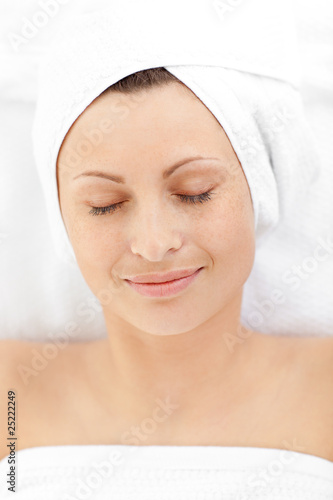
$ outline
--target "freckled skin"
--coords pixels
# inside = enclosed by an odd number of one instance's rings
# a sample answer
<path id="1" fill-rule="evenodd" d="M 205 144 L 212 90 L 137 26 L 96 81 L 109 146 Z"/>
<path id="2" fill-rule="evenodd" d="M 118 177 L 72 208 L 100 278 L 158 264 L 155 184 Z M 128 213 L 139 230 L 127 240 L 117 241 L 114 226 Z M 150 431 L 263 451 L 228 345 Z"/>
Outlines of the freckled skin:
<path id="1" fill-rule="evenodd" d="M 221 311 L 225 314 L 228 301 L 239 302 L 243 285 L 251 271 L 254 255 L 254 227 L 252 203 L 246 180 L 236 156 L 224 131 L 210 111 L 186 88 L 178 84 L 170 84 L 147 91 L 136 108 L 128 104 L 129 114 L 122 120 L 118 118 L 113 132 L 104 135 L 104 141 L 74 169 L 65 168 L 66 148 L 75 149 L 84 138 L 84 132 L 94 129 L 104 120 L 115 118 L 108 111 L 120 95 L 113 93 L 96 100 L 79 118 L 70 131 L 59 154 L 58 167 L 60 174 L 60 201 L 63 216 L 82 274 L 95 295 L 102 289 L 115 291 L 112 301 L 105 309 L 106 316 L 118 315 L 133 333 L 138 329 L 157 335 L 172 335 L 191 331 Z M 193 267 L 206 266 L 199 286 L 194 286 L 179 297 L 158 301 L 147 300 L 124 287 L 120 276 Z M 72 182 L 72 177 L 88 169 L 88 165 L 93 168 L 125 176 L 127 185 L 120 185 L 100 178 L 86 177 Z M 169 166 L 185 157 L 197 155 L 219 158 L 213 161 L 198 161 L 181 168 L 165 181 L 161 173 Z M 183 203 L 176 197 L 176 193 L 199 194 L 212 189 L 211 200 L 196 205 Z M 115 213 L 96 216 L 87 215 L 91 206 L 104 206 L 127 200 Z M 215 173 L 204 169 L 214 164 Z M 232 323 L 239 319 L 233 310 Z M 216 327 L 221 328 L 220 320 L 216 318 Z M 83 204 L 91 199 L 90 206 Z"/>
<path id="2" fill-rule="evenodd" d="M 124 438 L 133 424 L 141 424 L 156 408 L 156 400 L 169 400 L 176 406 L 168 418 L 138 444 L 202 444 L 283 448 L 282 438 L 296 443 L 294 449 L 305 444 L 302 436 L 311 434 L 298 409 L 300 400 L 309 407 L 317 408 L 306 388 L 308 376 L 297 377 L 303 371 L 295 366 L 306 366 L 306 343 L 301 339 L 275 337 L 245 330 L 239 323 L 243 286 L 251 272 L 255 251 L 254 215 L 249 188 L 238 159 L 222 127 L 202 102 L 182 84 L 171 83 L 129 95 L 109 93 L 97 99 L 87 108 L 70 129 L 60 150 L 57 167 L 59 198 L 63 218 L 82 274 L 93 293 L 101 299 L 108 335 L 106 339 L 73 345 L 64 352 L 64 386 L 72 388 L 77 411 L 85 417 L 74 433 L 66 437 L 64 430 L 56 441 L 132 444 Z M 204 270 L 193 284 L 178 295 L 160 299 L 143 297 L 128 287 L 122 279 L 125 275 L 149 273 L 204 266 Z M 75 165 L 69 165 L 68 159 L 93 133 L 102 140 L 83 154 Z M 74 177 L 89 170 L 98 170 L 108 174 L 125 177 L 125 185 L 95 177 Z M 325 446 L 327 436 L 323 435 L 321 441 L 314 439 L 303 450 L 328 457 L 331 452 Z M 165 180 L 161 173 L 177 162 L 193 155 L 215 160 L 197 160 L 181 167 Z M 179 194 L 196 195 L 212 191 L 211 200 L 195 204 L 181 202 Z M 122 203 L 114 212 L 93 216 L 89 213 L 93 207 Z M 99 426 L 94 425 L 97 410 L 99 415 Z M 49 391 L 50 375 L 44 385 Z"/>
<path id="3" fill-rule="evenodd" d="M 239 161 L 222 127 L 205 105 L 184 84 L 172 83 L 136 93 L 136 97 L 114 93 L 103 95 L 92 103 L 72 126 L 59 152 L 57 169 L 60 206 L 65 224 L 83 277 L 97 298 L 103 289 L 109 293 L 111 299 L 102 305 L 109 338 L 101 343 L 107 353 L 105 360 L 105 377 L 122 377 L 117 387 L 124 396 L 134 400 L 140 408 L 145 400 L 151 401 L 151 384 L 178 397 L 196 398 L 199 384 L 203 393 L 213 395 L 216 387 L 237 364 L 244 362 L 240 347 L 232 353 L 223 336 L 238 332 L 243 286 L 252 268 L 255 250 L 254 216 L 250 192 Z M 177 296 L 160 299 L 143 297 L 128 287 L 121 278 L 126 275 L 158 272 L 191 267 L 205 267 L 197 281 Z M 69 152 L 79 150 L 88 133 L 99 128 L 108 121 L 114 124 L 111 132 L 103 134 L 103 140 L 87 154 L 81 155 L 79 163 L 73 167 L 68 165 Z M 125 177 L 125 185 L 95 177 L 72 178 L 90 169 Z M 167 168 L 185 158 L 196 156 L 215 159 L 197 160 L 181 167 L 165 180 L 162 175 Z M 178 194 L 197 195 L 207 191 L 212 191 L 211 200 L 195 204 L 181 202 Z M 116 211 L 94 216 L 88 214 L 92 206 L 105 206 L 125 202 Z M 216 384 L 202 384 L 202 374 L 208 370 Z M 133 377 L 136 385 L 135 395 L 127 393 Z M 254 338 L 254 334 L 246 342 L 249 347 Z M 122 109 L 122 117 L 116 110 Z"/>
<path id="4" fill-rule="evenodd" d="M 31 343 L 18 342 L 14 365 L 10 364 L 7 386 L 16 387 L 20 395 L 20 448 L 49 445 L 75 444 L 205 445 L 267 447 L 293 450 L 333 459 L 331 423 L 332 418 L 331 392 L 332 342 L 328 339 L 282 338 L 246 330 L 240 326 L 242 290 L 252 268 L 255 250 L 254 216 L 249 189 L 236 155 L 222 127 L 198 98 L 182 84 L 172 83 L 132 95 L 107 94 L 94 101 L 71 127 L 58 156 L 58 188 L 62 215 L 83 276 L 93 293 L 101 300 L 108 335 L 106 339 L 70 344 L 25 386 L 15 373 L 17 363 L 31 366 Z M 160 299 L 143 297 L 127 286 L 122 279 L 124 275 L 160 272 L 189 267 L 204 267 L 200 277 L 178 295 Z M 73 178 L 89 169 L 124 177 L 126 184 L 119 184 L 97 177 Z M 187 157 L 198 155 L 216 159 L 191 162 L 179 168 L 166 180 L 161 174 L 172 165 Z M 211 199 L 197 205 L 182 202 L 178 194 L 196 195 L 212 190 Z M 155 415 L 156 428 L 153 433 L 142 432 L 134 443 L 132 431 Z M 122 203 L 116 211 L 96 216 L 89 214 L 92 207 Z M 79 163 L 71 164 L 68 159 L 83 143 L 88 154 L 81 154 Z M 87 133 L 102 140 L 87 151 Z M 2 356 L 0 366 L 5 366 L 14 347 L 9 345 L 7 354 Z M 162 409 L 158 401 L 171 403 L 170 413 Z M 42 352 L 44 343 L 34 343 L 35 350 Z M 4 445 L 0 450 L 0 459 L 8 453 Z"/>
<path id="5" fill-rule="evenodd" d="M 216 406 L 216 394 L 223 389 L 225 401 L 236 396 L 225 397 L 230 391 L 230 376 L 249 362 L 245 357 L 257 336 L 254 332 L 247 337 L 245 350 L 238 342 L 236 349 L 230 349 L 225 336 L 236 336 L 240 326 L 239 320 L 243 286 L 251 271 L 255 250 L 254 216 L 250 192 L 243 170 L 224 130 L 206 106 L 184 84 L 170 83 L 131 95 L 112 93 L 101 96 L 88 107 L 70 129 L 59 153 L 57 166 L 59 199 L 63 217 L 82 275 L 97 298 L 103 289 L 109 292 L 110 300 L 102 305 L 109 339 L 101 341 L 99 372 L 104 374 L 103 380 L 118 380 L 111 388 L 103 386 L 103 391 L 122 408 L 130 407 L 140 414 L 140 408 L 151 405 L 153 396 L 167 393 L 182 404 L 178 415 L 184 414 L 200 397 L 206 401 L 205 409 Z M 160 299 L 143 297 L 128 287 L 121 278 L 126 275 L 149 273 L 191 267 L 205 267 L 198 279 L 178 296 Z M 113 123 L 112 131 L 102 134 L 102 141 L 87 154 L 81 154 L 79 163 L 73 166 L 68 163 L 71 152 L 80 150 L 80 145 L 93 130 L 101 130 L 104 123 Z M 119 184 L 95 177 L 72 178 L 90 169 L 125 177 L 126 184 Z M 215 158 L 186 163 L 165 180 L 162 175 L 167 168 L 186 157 Z M 202 203 L 183 203 L 178 194 L 195 195 L 211 191 L 211 199 Z M 94 216 L 88 214 L 92 206 L 106 206 L 124 201 L 116 211 Z M 130 390 L 135 379 L 135 393 Z"/>

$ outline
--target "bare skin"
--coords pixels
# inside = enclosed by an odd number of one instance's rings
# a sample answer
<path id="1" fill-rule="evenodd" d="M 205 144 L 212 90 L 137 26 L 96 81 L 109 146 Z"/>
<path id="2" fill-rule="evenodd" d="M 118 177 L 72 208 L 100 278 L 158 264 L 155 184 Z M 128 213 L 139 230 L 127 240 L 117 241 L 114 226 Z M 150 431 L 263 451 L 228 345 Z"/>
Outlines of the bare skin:
<path id="1" fill-rule="evenodd" d="M 77 120 L 67 135 L 58 158 L 58 182 L 61 211 L 83 277 L 94 294 L 109 298 L 102 303 L 108 337 L 101 341 L 68 345 L 39 372 L 25 379 L 17 370 L 20 364 L 30 367 L 33 355 L 27 343 L 2 344 L 2 377 L 5 387 L 16 385 L 20 402 L 20 447 L 68 444 L 131 444 L 253 446 L 295 450 L 333 460 L 332 429 L 332 339 L 279 338 L 252 332 L 245 335 L 240 323 L 242 291 L 253 265 L 255 246 L 254 218 L 250 193 L 239 161 L 223 129 L 210 112 L 189 90 L 178 84 L 168 84 L 141 94 L 134 107 L 130 96 L 121 96 L 121 103 L 129 111 L 124 118 L 118 118 L 112 133 L 103 133 L 103 140 L 75 164 L 69 163 L 70 153 L 76 151 L 91 131 L 100 129 L 105 120 L 112 120 L 119 94 L 108 94 L 94 101 Z M 198 278 L 182 292 L 167 298 L 144 297 L 129 287 L 124 278 L 130 275 L 193 268 L 204 268 Z M 77 176 L 92 170 L 124 178 L 123 184 L 93 176 Z M 212 191 L 211 199 L 196 204 L 183 202 L 179 195 L 196 196 Z M 162 172 L 187 158 L 198 156 L 205 158 L 187 162 L 167 177 Z M 114 212 L 91 216 L 91 207 L 104 207 L 119 204 Z M 152 433 L 141 431 L 147 418 L 152 418 L 155 427 Z M 17 352 L 17 358 L 8 362 L 10 352 Z M 36 349 L 43 351 L 43 344 L 36 344 Z M 166 409 L 160 401 L 172 405 Z M 0 410 L 5 421 L 5 408 Z"/>
<path id="2" fill-rule="evenodd" d="M 107 340 L 95 341 L 69 345 L 53 359 L 48 361 L 45 368 L 34 375 L 28 374 L 35 352 L 43 353 L 43 343 L 33 343 L 18 341 L 0 341 L 1 356 L 6 355 L 7 362 L 2 364 L 3 395 L 2 402 L 6 400 L 7 387 L 15 389 L 19 406 L 17 449 L 73 444 L 175 445 L 251 446 L 290 450 L 313 455 L 333 461 L 333 439 L 331 425 L 333 414 L 332 394 L 333 390 L 332 362 L 333 339 L 277 337 L 253 332 L 248 352 L 253 357 L 235 368 L 229 391 L 221 390 L 213 394 L 207 394 L 204 400 L 187 401 L 186 413 L 182 410 L 183 402 L 156 390 L 149 404 L 138 414 L 132 413 L 128 399 L 119 397 L 116 383 L 107 388 L 103 370 Z M 144 422 L 148 417 L 156 422 L 154 432 L 145 431 Z M 0 446 L 0 460 L 8 455 L 6 441 L 1 441 Z M 4 403 L 0 407 L 0 420 L 6 428 L 6 409 Z M 8 361 L 12 352 L 16 352 L 16 362 Z M 162 400 L 166 405 L 157 404 Z M 165 410 L 169 401 L 169 410 Z M 245 342 L 250 343 L 250 337 Z"/>

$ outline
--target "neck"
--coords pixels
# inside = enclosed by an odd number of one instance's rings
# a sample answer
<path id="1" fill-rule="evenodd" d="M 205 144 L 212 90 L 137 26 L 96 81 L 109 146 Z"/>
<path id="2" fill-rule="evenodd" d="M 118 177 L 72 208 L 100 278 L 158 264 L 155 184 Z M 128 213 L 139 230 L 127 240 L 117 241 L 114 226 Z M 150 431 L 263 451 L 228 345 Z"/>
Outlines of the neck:
<path id="1" fill-rule="evenodd" d="M 108 333 L 108 339 L 102 341 L 103 362 L 99 364 L 105 386 L 114 405 L 123 412 L 143 418 L 156 406 L 156 400 L 169 400 L 177 409 L 175 410 L 179 418 L 198 407 L 198 401 L 206 402 L 202 411 L 216 405 L 216 395 L 220 395 L 226 405 L 230 396 L 234 399 L 234 393 L 241 384 L 239 379 L 240 367 L 244 370 L 245 365 L 252 356 L 251 346 L 253 336 L 245 334 L 246 330 L 241 326 L 239 321 L 241 300 L 237 299 L 233 303 L 228 305 L 228 314 L 224 311 L 220 311 L 204 323 L 185 333 L 161 336 L 141 331 L 126 322 L 121 318 L 104 311 Z"/>

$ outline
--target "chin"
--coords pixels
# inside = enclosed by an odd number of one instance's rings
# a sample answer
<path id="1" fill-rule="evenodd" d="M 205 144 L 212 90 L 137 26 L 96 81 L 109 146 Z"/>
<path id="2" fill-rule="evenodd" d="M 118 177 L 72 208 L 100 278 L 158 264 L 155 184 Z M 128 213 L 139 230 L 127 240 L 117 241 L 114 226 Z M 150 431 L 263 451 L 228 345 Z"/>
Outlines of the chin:
<path id="1" fill-rule="evenodd" d="M 203 305 L 201 300 L 201 307 L 197 304 L 188 304 L 187 307 L 173 304 L 166 307 L 164 303 L 162 308 L 155 307 L 148 310 L 132 310 L 129 317 L 127 309 L 127 314 L 122 316 L 125 321 L 142 331 L 157 336 L 167 336 L 178 335 L 192 331 L 204 324 L 208 320 L 215 315 L 216 310 L 209 310 Z"/>
<path id="2" fill-rule="evenodd" d="M 152 325 L 151 322 L 148 326 L 147 324 L 139 326 L 140 325 L 134 325 L 146 333 L 156 336 L 171 336 L 180 335 L 186 333 L 190 331 L 194 328 L 200 325 L 180 325 L 172 322 L 168 322 L 165 324 Z"/>

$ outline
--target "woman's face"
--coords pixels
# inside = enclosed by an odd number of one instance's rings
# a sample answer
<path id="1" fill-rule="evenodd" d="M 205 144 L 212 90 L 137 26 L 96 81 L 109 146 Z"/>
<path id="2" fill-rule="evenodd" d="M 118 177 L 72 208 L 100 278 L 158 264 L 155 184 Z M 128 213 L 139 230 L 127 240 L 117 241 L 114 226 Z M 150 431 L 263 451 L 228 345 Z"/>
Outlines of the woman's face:
<path id="1" fill-rule="evenodd" d="M 106 93 L 95 100 L 76 121 L 68 133 L 59 153 L 57 166 L 59 197 L 63 219 L 83 277 L 92 291 L 101 301 L 105 315 L 111 317 L 115 315 L 134 327 L 152 334 L 165 335 L 181 333 L 194 329 L 221 311 L 226 311 L 241 300 L 242 288 L 252 268 L 255 250 L 253 209 L 247 182 L 237 157 L 222 127 L 201 101 L 186 87 L 178 83 L 170 83 L 133 94 Z M 142 295 L 126 281 L 125 277 L 175 270 L 203 268 L 187 287 L 171 295 L 161 297 Z M 112 211 L 100 210 L 114 204 Z M 99 207 L 95 216 L 93 207 Z M 101 173 L 111 178 L 100 177 Z"/>

